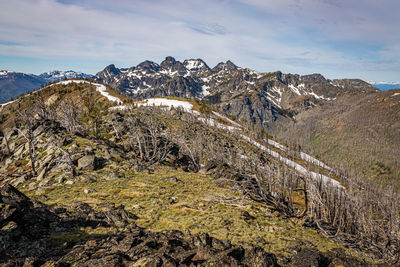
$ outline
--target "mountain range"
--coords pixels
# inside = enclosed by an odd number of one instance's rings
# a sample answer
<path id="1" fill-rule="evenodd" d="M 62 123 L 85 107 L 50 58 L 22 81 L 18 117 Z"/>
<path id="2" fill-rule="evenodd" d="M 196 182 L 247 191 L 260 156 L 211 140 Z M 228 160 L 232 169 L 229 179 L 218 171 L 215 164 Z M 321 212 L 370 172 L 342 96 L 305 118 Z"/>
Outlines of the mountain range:
<path id="1" fill-rule="evenodd" d="M 14 98 L 20 95 L 39 88 L 43 85 L 57 81 L 65 79 L 80 78 L 91 78 L 92 75 L 79 72 L 71 71 L 56 71 L 46 72 L 39 75 L 21 73 L 12 71 L 2 70 L 0 73 L 0 104 L 8 101 L 12 98 Z"/>
<path id="2" fill-rule="evenodd" d="M 145 61 L 129 68 L 120 69 L 113 65 L 108 66 L 93 77 L 94 81 L 106 84 L 121 94 L 136 100 L 154 97 L 182 97 L 188 99 L 200 100 L 218 111 L 243 124 L 260 126 L 270 134 L 294 146 L 300 146 L 307 151 L 332 164 L 344 172 L 350 172 L 355 176 L 365 177 L 386 182 L 400 188 L 400 165 L 396 159 L 400 157 L 400 151 L 393 148 L 400 144 L 400 128 L 398 123 L 399 109 L 398 94 L 396 90 L 382 91 L 361 79 L 327 79 L 320 74 L 301 75 L 295 74 L 285 74 L 279 71 L 267 73 L 262 73 L 238 66 L 230 61 L 219 63 L 211 69 L 202 59 L 188 59 L 181 62 L 167 56 L 160 64 L 150 61 Z"/>
<path id="3" fill-rule="evenodd" d="M 274 121 L 283 117 L 292 117 L 300 112 L 325 102 L 333 100 L 340 96 L 351 93 L 366 93 L 380 91 L 376 88 L 359 79 L 343 79 L 329 80 L 318 74 L 305 75 L 285 74 L 279 71 L 270 73 L 261 73 L 245 68 L 238 67 L 230 61 L 222 62 L 211 68 L 201 59 L 189 59 L 182 62 L 176 60 L 172 57 L 168 57 L 159 64 L 151 61 L 145 61 L 135 66 L 125 69 L 116 68 L 115 65 L 110 65 L 95 75 L 94 80 L 108 85 L 122 94 L 134 99 L 146 98 L 158 96 L 169 96 L 182 97 L 201 100 L 216 106 L 222 111 L 238 119 L 255 123 L 267 127 L 274 127 Z"/>

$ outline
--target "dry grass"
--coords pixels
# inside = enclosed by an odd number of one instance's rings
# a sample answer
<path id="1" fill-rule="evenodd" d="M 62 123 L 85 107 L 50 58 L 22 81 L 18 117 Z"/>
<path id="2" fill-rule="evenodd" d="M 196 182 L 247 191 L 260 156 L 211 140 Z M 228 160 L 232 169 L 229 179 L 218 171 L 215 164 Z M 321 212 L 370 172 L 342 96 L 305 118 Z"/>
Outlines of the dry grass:
<path id="1" fill-rule="evenodd" d="M 190 233 L 206 232 L 219 239 L 229 239 L 235 244 L 247 246 L 251 244 L 261 246 L 268 251 L 284 255 L 292 255 L 294 247 L 301 245 L 315 247 L 323 251 L 340 246 L 318 234 L 315 230 L 302 227 L 303 220 L 289 220 L 275 216 L 263 205 L 242 197 L 241 193 L 228 188 L 218 188 L 213 179 L 203 173 L 189 173 L 167 167 L 159 167 L 154 174 L 150 174 L 126 172 L 125 177 L 117 180 L 108 181 L 100 179 L 96 182 L 88 184 L 78 182 L 71 185 L 57 185 L 47 188 L 44 195 L 35 195 L 34 192 L 26 191 L 28 195 L 48 204 L 59 204 L 67 207 L 77 201 L 82 201 L 88 203 L 94 207 L 105 202 L 110 202 L 123 205 L 140 218 L 135 222 L 140 226 L 156 231 L 175 229 Z M 176 183 L 166 182 L 161 178 L 174 176 L 180 181 Z M 244 210 L 254 217 L 248 220 L 243 215 Z M 85 194 L 83 189 L 91 189 L 96 191 L 92 193 Z M 303 204 L 302 199 L 296 199 L 299 205 Z M 64 237 L 55 237 L 56 241 Z"/>

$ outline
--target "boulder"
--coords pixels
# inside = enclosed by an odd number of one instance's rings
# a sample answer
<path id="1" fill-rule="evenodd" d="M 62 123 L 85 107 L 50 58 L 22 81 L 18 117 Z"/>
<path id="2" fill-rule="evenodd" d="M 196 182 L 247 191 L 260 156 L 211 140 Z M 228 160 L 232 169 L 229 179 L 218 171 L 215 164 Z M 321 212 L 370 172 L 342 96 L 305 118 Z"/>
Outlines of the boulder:
<path id="1" fill-rule="evenodd" d="M 95 170 L 100 168 L 102 164 L 102 160 L 99 158 L 95 157 L 95 155 L 90 155 L 90 154 L 83 157 L 78 160 L 78 169 L 81 170 Z"/>

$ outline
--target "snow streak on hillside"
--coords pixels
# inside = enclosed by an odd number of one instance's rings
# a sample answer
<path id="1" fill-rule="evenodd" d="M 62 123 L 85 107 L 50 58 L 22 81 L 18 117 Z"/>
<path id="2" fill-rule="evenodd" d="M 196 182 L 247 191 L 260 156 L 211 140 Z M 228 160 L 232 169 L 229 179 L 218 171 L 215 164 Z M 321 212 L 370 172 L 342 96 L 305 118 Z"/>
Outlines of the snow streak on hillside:
<path id="1" fill-rule="evenodd" d="M 294 161 L 282 156 L 277 152 L 268 148 L 260 143 L 241 133 L 238 135 L 246 141 L 266 152 L 286 165 L 294 169 L 301 174 L 317 181 L 322 181 L 323 183 L 332 185 L 340 189 L 344 189 L 341 183 L 325 175 L 311 171 Z M 178 108 L 182 108 L 184 111 L 199 115 L 201 114 L 197 111 L 193 110 L 193 105 L 187 101 L 162 98 L 152 98 L 135 104 L 138 106 L 157 106 L 171 108 L 171 107 Z M 241 132 L 241 125 L 216 112 L 212 112 L 214 118 L 220 118 L 235 126 L 231 126 L 220 123 L 211 117 L 210 118 L 206 118 L 199 116 L 198 120 L 213 127 L 215 127 L 232 132 Z M 309 162 L 317 166 L 325 168 L 327 170 L 332 171 L 332 169 L 324 163 L 305 153 L 299 151 L 298 156 L 305 161 Z M 267 138 L 267 143 L 272 146 L 277 148 L 282 151 L 289 151 L 288 147 L 282 145 L 277 142 Z M 120 106 L 117 108 L 125 108 L 125 106 Z"/>
<path id="2" fill-rule="evenodd" d="M 162 106 L 171 108 L 172 107 L 177 108 L 181 108 L 186 112 L 193 112 L 193 105 L 190 103 L 186 101 L 177 100 L 164 98 L 152 98 L 150 99 L 144 100 L 143 102 L 139 102 L 138 101 L 137 106 Z"/>
<path id="3" fill-rule="evenodd" d="M 291 160 L 280 155 L 279 153 L 268 148 L 256 141 L 242 134 L 240 136 L 245 140 L 264 151 L 265 151 L 272 156 L 283 162 L 288 166 L 294 169 L 300 173 L 317 181 L 321 181 L 326 184 L 330 184 L 341 189 L 345 188 L 337 181 L 325 175 L 319 174 L 309 170 L 303 166 Z M 304 153 L 303 154 L 309 156 L 307 157 L 311 157 Z"/>

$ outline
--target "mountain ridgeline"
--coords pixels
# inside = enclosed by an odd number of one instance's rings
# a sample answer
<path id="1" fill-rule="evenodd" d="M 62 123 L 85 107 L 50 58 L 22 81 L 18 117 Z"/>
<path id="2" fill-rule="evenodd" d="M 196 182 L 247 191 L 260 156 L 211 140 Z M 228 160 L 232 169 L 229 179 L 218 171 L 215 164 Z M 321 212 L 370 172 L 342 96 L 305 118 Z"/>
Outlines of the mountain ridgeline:
<path id="1" fill-rule="evenodd" d="M 189 59 L 182 62 L 176 60 L 172 57 L 168 57 L 159 64 L 149 61 L 145 61 L 134 67 L 126 69 L 120 69 L 111 64 L 94 77 L 95 81 L 107 84 L 119 92 L 134 99 L 165 96 L 169 96 L 199 99 L 217 107 L 222 111 L 240 120 L 251 122 L 267 127 L 274 128 L 274 122 L 281 118 L 290 118 L 303 111 L 315 106 L 335 99 L 340 96 L 347 94 L 375 92 L 380 90 L 361 80 L 353 79 L 327 80 L 320 74 L 303 75 L 291 74 L 284 74 L 279 71 L 270 73 L 259 73 L 247 68 L 240 68 L 230 61 L 222 62 L 211 68 L 201 59 Z"/>

